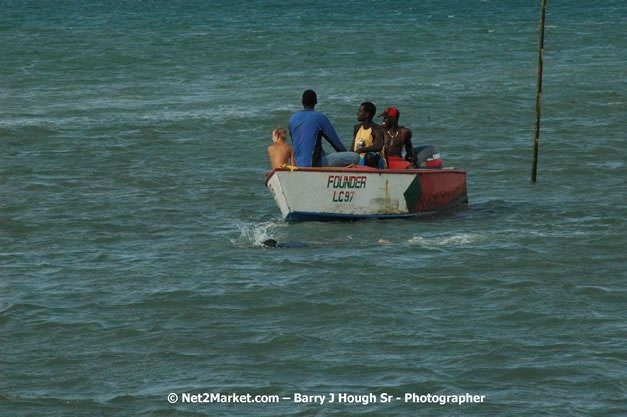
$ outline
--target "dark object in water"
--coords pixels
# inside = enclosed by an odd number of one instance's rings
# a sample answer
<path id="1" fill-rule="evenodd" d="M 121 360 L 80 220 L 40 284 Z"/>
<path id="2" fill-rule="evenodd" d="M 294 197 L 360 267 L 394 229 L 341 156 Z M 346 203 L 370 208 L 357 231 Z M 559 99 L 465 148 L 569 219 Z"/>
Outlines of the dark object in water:
<path id="1" fill-rule="evenodd" d="M 308 245 L 302 242 L 293 242 L 279 243 L 275 240 L 273 239 L 269 239 L 263 242 L 264 247 L 275 248 L 300 248 L 307 247 Z"/>

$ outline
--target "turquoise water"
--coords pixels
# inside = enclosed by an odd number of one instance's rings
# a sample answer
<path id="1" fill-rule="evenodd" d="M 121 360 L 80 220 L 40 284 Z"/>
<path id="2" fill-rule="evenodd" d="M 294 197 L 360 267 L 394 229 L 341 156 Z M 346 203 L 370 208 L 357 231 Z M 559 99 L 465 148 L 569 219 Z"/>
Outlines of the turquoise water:
<path id="1" fill-rule="evenodd" d="M 0 133 L 0 416 L 347 416 L 620 416 L 627 407 L 625 208 L 626 52 L 627 5 L 620 0 L 549 2 L 546 23 L 542 120 L 537 184 L 530 184 L 540 2 L 494 1 L 354 2 L 154 2 L 0 2 Z M 436 143 L 446 165 L 467 169 L 469 207 L 446 215 L 409 220 L 287 224 L 264 186 L 272 130 L 300 109 L 300 96 L 307 87 L 318 91 L 319 105 L 348 146 L 358 104 L 371 99 L 379 109 L 396 105 L 418 144 Z M 279 395 L 279 404 L 184 403 L 184 394 Z M 405 402 L 405 393 L 427 396 L 480 395 L 485 401 L 473 404 Z M 307 249 L 263 250 L 262 240 L 308 242 Z M 342 394 L 376 396 L 369 404 L 329 401 Z M 325 395 L 325 404 L 297 403 L 297 394 Z M 393 395 L 393 402 L 381 402 L 383 393 Z"/>

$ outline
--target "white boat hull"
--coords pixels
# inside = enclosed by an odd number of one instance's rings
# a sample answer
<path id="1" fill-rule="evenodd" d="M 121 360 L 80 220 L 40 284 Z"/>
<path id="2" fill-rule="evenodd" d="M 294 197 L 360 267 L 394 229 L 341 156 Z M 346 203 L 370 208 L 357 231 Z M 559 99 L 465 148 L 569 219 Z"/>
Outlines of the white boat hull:
<path id="1" fill-rule="evenodd" d="M 284 218 L 291 221 L 312 220 L 335 220 L 368 218 L 405 217 L 452 208 L 467 201 L 465 171 L 452 169 L 384 170 L 353 168 L 303 168 L 297 169 L 279 168 L 270 173 L 266 180 L 266 186 L 272 194 Z"/>

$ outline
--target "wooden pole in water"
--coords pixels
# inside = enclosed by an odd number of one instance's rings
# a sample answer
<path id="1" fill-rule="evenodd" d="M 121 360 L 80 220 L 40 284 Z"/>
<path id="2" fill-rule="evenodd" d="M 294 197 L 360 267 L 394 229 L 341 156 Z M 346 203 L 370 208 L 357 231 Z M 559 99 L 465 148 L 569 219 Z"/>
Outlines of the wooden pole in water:
<path id="1" fill-rule="evenodd" d="M 544 30 L 545 22 L 546 0 L 542 0 L 540 25 L 539 30 L 540 34 L 538 58 L 537 77 L 536 102 L 534 137 L 532 163 L 531 182 L 535 184 L 536 180 L 537 164 L 539 139 L 541 106 L 542 82 L 543 63 L 544 43 Z"/>

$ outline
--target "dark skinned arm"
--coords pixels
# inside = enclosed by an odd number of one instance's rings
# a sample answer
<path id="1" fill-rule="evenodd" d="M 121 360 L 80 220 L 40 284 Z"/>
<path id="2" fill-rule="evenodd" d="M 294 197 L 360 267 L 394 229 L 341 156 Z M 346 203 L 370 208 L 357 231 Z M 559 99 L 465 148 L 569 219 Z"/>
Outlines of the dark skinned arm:
<path id="1" fill-rule="evenodd" d="M 412 132 L 410 129 L 404 128 L 403 127 L 404 131 L 405 145 L 406 155 L 405 160 L 409 161 L 415 164 L 417 159 L 415 154 L 414 152 L 414 148 L 411 140 L 412 136 Z"/>
<path id="2" fill-rule="evenodd" d="M 329 142 L 336 152 L 342 152 L 347 150 L 345 148 L 343 149 L 338 146 L 335 141 L 332 140 L 324 131 L 319 131 L 321 132 L 319 134 L 323 137 Z"/>
<path id="3" fill-rule="evenodd" d="M 372 133 L 373 137 L 373 144 L 368 147 L 361 148 L 355 152 L 363 153 L 368 152 L 380 152 L 382 149 L 384 144 L 383 131 L 381 127 L 377 126 L 378 127 L 374 128 Z"/>

